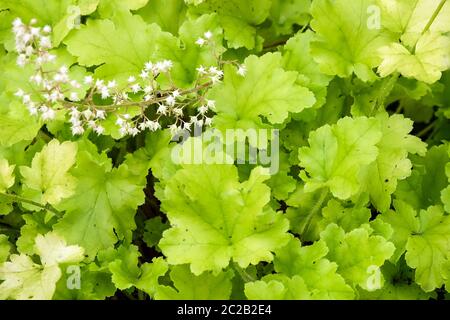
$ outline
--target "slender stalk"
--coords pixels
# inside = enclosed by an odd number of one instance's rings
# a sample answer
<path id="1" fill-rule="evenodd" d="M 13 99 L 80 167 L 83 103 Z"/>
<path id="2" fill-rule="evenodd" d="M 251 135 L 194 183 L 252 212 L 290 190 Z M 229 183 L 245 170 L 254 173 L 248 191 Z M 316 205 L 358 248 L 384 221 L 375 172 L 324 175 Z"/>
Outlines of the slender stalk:
<path id="1" fill-rule="evenodd" d="M 427 24 L 424 28 L 421 33 L 421 37 L 422 36 L 427 32 L 428 32 L 432 25 L 433 24 L 443 8 L 447 0 L 441 0 L 441 1 L 438 6 L 429 20 Z M 417 48 L 417 44 L 420 38 L 417 41 L 415 47 L 414 45 L 413 53 L 415 53 Z"/>
<path id="2" fill-rule="evenodd" d="M 324 189 L 321 193 L 319 197 L 319 199 L 310 212 L 306 218 L 305 223 L 302 228 L 299 236 L 303 236 L 308 230 L 313 217 L 322 209 L 324 201 L 325 201 L 328 195 L 328 189 Z"/>
<path id="3" fill-rule="evenodd" d="M 434 122 L 432 123 L 426 127 L 417 134 L 417 137 L 421 138 L 425 136 L 427 134 L 432 130 L 435 128 L 436 124 L 436 122 Z"/>
<path id="4" fill-rule="evenodd" d="M 19 203 L 19 202 L 33 205 L 53 213 L 58 216 L 61 216 L 61 212 L 58 211 L 49 205 L 43 205 L 37 202 L 15 195 L 11 194 L 3 193 L 0 192 L 0 197 L 5 197 L 10 199 L 14 202 Z"/>
<path id="5" fill-rule="evenodd" d="M 253 277 L 253 276 L 249 274 L 236 263 L 233 263 L 233 269 L 240 275 L 244 282 L 252 282 L 258 280 Z"/>
<path id="6" fill-rule="evenodd" d="M 423 35 L 424 34 L 428 31 L 434 22 L 444 6 L 447 0 L 441 0 L 441 1 L 437 8 L 430 19 L 428 23 L 423 30 L 421 34 Z"/>

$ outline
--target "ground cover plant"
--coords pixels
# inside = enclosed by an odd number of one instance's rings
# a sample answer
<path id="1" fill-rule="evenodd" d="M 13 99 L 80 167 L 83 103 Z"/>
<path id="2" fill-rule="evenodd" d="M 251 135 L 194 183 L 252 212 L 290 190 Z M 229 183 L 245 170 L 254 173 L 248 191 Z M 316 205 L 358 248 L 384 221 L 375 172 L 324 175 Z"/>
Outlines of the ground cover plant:
<path id="1" fill-rule="evenodd" d="M 0 0 L 0 299 L 447 299 L 450 283 L 450 0 L 4 0 Z"/>

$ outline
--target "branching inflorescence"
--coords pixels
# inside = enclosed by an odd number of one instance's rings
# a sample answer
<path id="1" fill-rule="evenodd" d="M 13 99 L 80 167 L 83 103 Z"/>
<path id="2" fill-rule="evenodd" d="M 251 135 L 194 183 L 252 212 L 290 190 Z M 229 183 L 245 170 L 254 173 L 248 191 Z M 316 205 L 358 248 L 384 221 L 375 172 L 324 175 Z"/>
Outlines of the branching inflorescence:
<path id="1" fill-rule="evenodd" d="M 106 132 L 102 122 L 112 115 L 116 117 L 115 122 L 122 137 L 128 135 L 135 136 L 145 130 L 155 131 L 167 126 L 173 135 L 185 130 L 189 131 L 195 126 L 210 126 L 212 122 L 211 114 L 215 108 L 215 102 L 205 98 L 208 89 L 221 81 L 224 73 L 221 69 L 224 64 L 236 62 L 223 61 L 219 55 L 215 54 L 218 60 L 216 66 L 198 66 L 197 77 L 192 88 L 184 89 L 177 88 L 171 79 L 172 60 L 165 60 L 146 63 L 139 75 L 130 75 L 126 84 L 121 86 L 116 80 L 107 81 L 95 78 L 91 75 L 85 76 L 82 83 L 71 78 L 70 71 L 66 65 L 57 65 L 57 56 L 51 52 L 52 46 L 51 34 L 53 29 L 49 26 L 37 27 L 37 19 L 32 19 L 29 25 L 23 23 L 19 17 L 13 23 L 17 54 L 17 66 L 33 65 L 34 73 L 29 80 L 39 94 L 34 98 L 32 94 L 20 89 L 14 94 L 20 99 L 32 115 L 39 117 L 45 122 L 55 119 L 59 110 L 65 110 L 70 123 L 73 135 L 81 135 L 89 129 L 100 135 Z M 210 46 L 211 50 L 215 50 L 212 31 L 208 31 L 195 42 L 199 46 Z M 159 75 L 164 75 L 171 81 L 167 87 L 158 82 Z M 245 76 L 246 70 L 244 66 L 238 66 L 238 75 Z M 82 97 L 78 92 L 83 86 L 88 88 Z"/>

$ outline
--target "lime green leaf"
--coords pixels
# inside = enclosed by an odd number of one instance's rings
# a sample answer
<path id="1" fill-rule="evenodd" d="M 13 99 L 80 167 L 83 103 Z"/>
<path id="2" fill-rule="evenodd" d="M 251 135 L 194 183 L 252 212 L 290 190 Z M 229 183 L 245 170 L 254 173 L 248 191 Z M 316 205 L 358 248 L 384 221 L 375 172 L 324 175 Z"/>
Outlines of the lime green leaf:
<path id="1" fill-rule="evenodd" d="M 72 0 L 0 0 L 0 7 L 8 8 L 14 17 L 19 17 L 23 19 L 24 23 L 29 23 L 31 19 L 37 19 L 40 25 L 47 24 L 54 25 L 60 21 L 67 12 L 68 8 L 72 3 Z"/>
<path id="2" fill-rule="evenodd" d="M 444 209 L 448 212 L 450 213 L 450 187 L 449 185 L 446 189 L 442 190 L 441 195 L 441 199 L 444 205 Z M 450 160 L 449 163 L 447 163 L 445 171 L 450 183 Z M 449 157 L 450 155 L 450 147 L 449 149 Z"/>
<path id="3" fill-rule="evenodd" d="M 399 72 L 404 76 L 408 78 L 413 78 L 431 84 L 439 80 L 442 76 L 442 72 L 450 68 L 450 37 L 438 34 L 429 32 L 420 37 L 415 47 L 414 55 L 400 43 L 392 43 L 379 49 L 380 55 L 383 60 L 378 69 L 380 76 L 385 77 L 395 72 Z"/>
<path id="4" fill-rule="evenodd" d="M 47 221 L 45 211 L 35 212 L 32 214 L 27 214 L 21 215 L 25 223 L 20 230 L 20 236 L 15 244 L 20 252 L 28 255 L 32 255 L 34 251 L 34 246 L 35 238 L 40 234 L 45 234 L 51 231 L 52 223 L 55 223 L 56 218 Z"/>
<path id="5" fill-rule="evenodd" d="M 345 282 L 341 275 L 337 273 L 338 266 L 334 263 L 325 258 L 328 252 L 326 245 L 322 242 L 317 242 L 310 246 L 302 247 L 299 241 L 296 239 L 290 241 L 286 246 L 276 251 L 276 256 L 274 262 L 275 270 L 280 273 L 291 277 L 300 276 L 304 281 L 309 291 L 312 299 L 352 299 L 354 296 L 353 290 Z"/>
<path id="6" fill-rule="evenodd" d="M 410 273 L 412 273 L 403 271 L 405 262 L 400 263 L 402 264 L 394 265 L 390 263 L 386 263 L 381 269 L 382 274 L 385 280 L 383 288 L 373 291 L 359 290 L 359 298 L 363 300 L 422 300 L 435 299 L 437 295 L 433 292 L 427 293 L 422 290 L 417 284 L 413 282 Z"/>
<path id="7" fill-rule="evenodd" d="M 309 15 L 311 4 L 311 0 L 279 0 L 277 1 L 272 1 L 272 6 L 270 12 L 270 19 L 272 20 L 273 26 L 277 34 L 293 34 L 293 25 L 304 25 L 308 23 L 310 19 L 310 15 Z"/>
<path id="8" fill-rule="evenodd" d="M 6 110 L 0 107 L 0 123 L 2 124 L 0 127 L 0 145 L 8 147 L 25 140 L 31 140 L 35 137 L 41 126 L 37 120 L 31 116 L 26 108 L 22 105 L 16 102 L 12 102 Z"/>
<path id="9" fill-rule="evenodd" d="M 345 0 L 315 0 L 312 5 L 311 11 L 314 18 L 311 24 L 317 35 L 317 40 L 311 43 L 312 54 L 314 58 L 319 65 L 323 73 L 331 75 L 336 75 L 340 77 L 348 77 L 355 73 L 360 79 L 365 81 L 373 79 L 375 76 L 371 68 L 378 66 L 380 59 L 377 54 L 377 49 L 386 43 L 386 39 L 377 28 L 368 28 L 369 14 L 369 8 L 374 2 L 370 0 L 355 0 L 350 3 Z"/>
<path id="10" fill-rule="evenodd" d="M 170 227 L 167 223 L 163 223 L 161 217 L 158 216 L 145 221 L 145 231 L 143 237 L 143 239 L 145 242 L 149 247 L 153 247 L 157 245 L 162 237 L 163 232 Z"/>
<path id="11" fill-rule="evenodd" d="M 440 206 L 431 207 L 426 211 L 422 210 L 419 215 L 420 225 L 420 229 L 409 237 L 406 247 L 407 252 L 405 257 L 408 265 L 416 270 L 415 275 L 415 281 L 427 292 L 431 291 L 442 286 L 446 279 L 446 273 L 448 269 L 448 262 L 450 259 L 450 216 L 444 214 Z"/>
<path id="12" fill-rule="evenodd" d="M 8 238 L 6 235 L 2 234 L 0 234 L 0 263 L 1 263 L 5 262 L 8 258 L 10 254 L 11 248 L 12 247 L 8 240 Z"/>
<path id="13" fill-rule="evenodd" d="M 186 7 L 183 0 L 152 0 L 144 7 L 138 11 L 136 13 L 143 17 L 144 20 L 149 23 L 156 23 L 165 31 L 172 33 L 173 35 L 177 35 L 180 27 L 186 18 Z"/>
<path id="14" fill-rule="evenodd" d="M 382 136 L 377 119 L 361 117 L 353 119 L 348 117 L 339 120 L 334 126 L 326 125 L 311 133 L 308 140 L 310 147 L 304 147 L 300 148 L 299 153 L 300 165 L 306 170 L 300 175 L 305 182 L 305 190 L 312 191 L 325 186 L 330 188 L 333 195 L 341 199 L 347 199 L 356 194 L 359 190 L 361 186 L 360 175 L 363 168 L 373 162 L 378 157 L 378 150 L 376 146 Z M 308 173 L 309 177 L 305 174 Z"/>
<path id="15" fill-rule="evenodd" d="M 311 295 L 303 279 L 299 276 L 295 276 L 291 278 L 284 275 L 268 275 L 263 278 L 263 280 L 251 282 L 245 284 L 245 294 L 248 299 L 253 300 L 311 300 Z"/>
<path id="16" fill-rule="evenodd" d="M 76 159 L 77 147 L 76 143 L 70 142 L 59 143 L 59 140 L 52 140 L 43 148 L 41 152 L 37 153 L 33 159 L 31 167 L 20 166 L 20 172 L 23 177 L 23 193 L 24 197 L 37 201 L 38 203 L 55 205 L 59 204 L 62 200 L 69 197 L 74 193 L 76 185 L 76 179 L 71 175 L 68 172 L 74 164 Z"/>
<path id="17" fill-rule="evenodd" d="M 347 232 L 349 232 L 357 228 L 366 223 L 368 223 L 371 216 L 371 211 L 367 208 L 358 206 L 350 207 L 345 207 L 338 201 L 333 199 L 328 202 L 327 206 L 322 209 L 322 214 L 323 218 L 319 222 L 319 227 L 320 231 L 324 231 L 329 224 L 334 223 L 338 225 Z"/>
<path id="18" fill-rule="evenodd" d="M 10 166 L 8 161 L 5 159 L 0 158 L 0 192 L 4 192 L 8 189 L 13 186 L 15 182 L 15 178 L 14 173 L 15 166 L 13 165 Z"/>
<path id="19" fill-rule="evenodd" d="M 121 290 L 127 289 L 133 286 L 147 293 L 152 296 L 155 294 L 158 286 L 158 278 L 164 275 L 168 271 L 167 263 L 161 258 L 154 258 L 152 263 L 144 263 L 142 266 L 138 267 L 138 260 L 140 254 L 136 246 L 130 245 L 132 246 L 122 246 L 117 250 L 117 254 L 114 261 L 109 264 L 109 268 L 112 274 L 112 280 L 116 287 Z"/>
<path id="20" fill-rule="evenodd" d="M 405 202 L 410 204 L 416 209 L 426 209 L 430 206 L 440 204 L 441 192 L 448 184 L 448 180 L 445 174 L 445 166 L 450 160 L 448 153 L 448 145 L 441 145 L 430 148 L 424 158 L 415 158 L 414 165 L 414 169 L 410 177 L 404 181 L 400 181 L 397 189 L 395 193 L 396 198 L 400 199 Z"/>
<path id="21" fill-rule="evenodd" d="M 227 165 L 206 165 L 204 166 L 189 166 L 180 170 L 167 182 L 162 199 L 162 208 L 166 212 L 172 227 L 165 231 L 159 246 L 170 264 L 181 264 L 190 263 L 192 272 L 197 275 L 208 270 L 218 272 L 228 266 L 231 258 L 243 268 L 251 264 L 256 264 L 261 261 L 271 261 L 273 257 L 271 252 L 275 249 L 284 245 L 289 238 L 287 233 L 288 223 L 281 215 L 269 210 L 263 210 L 270 198 L 270 190 L 263 182 L 268 179 L 267 172 L 260 167 L 254 169 L 248 181 L 239 183 L 236 167 Z"/>
<path id="22" fill-rule="evenodd" d="M 314 107 L 319 107 L 324 104 L 327 92 L 327 87 L 330 82 L 332 77 L 322 73 L 320 71 L 319 65 L 314 61 L 310 53 L 310 44 L 314 37 L 314 33 L 310 31 L 303 33 L 299 33 L 295 36 L 289 39 L 283 50 L 283 64 L 286 70 L 297 71 L 299 75 L 297 82 L 311 90 L 315 94 L 317 101 Z"/>
<path id="23" fill-rule="evenodd" d="M 322 232 L 321 237 L 326 243 L 329 249 L 327 256 L 330 260 L 336 262 L 338 266 L 338 271 L 346 280 L 355 285 L 357 285 L 369 291 L 380 289 L 383 285 L 383 280 L 381 275 L 376 276 L 384 262 L 391 257 L 395 250 L 395 246 L 384 238 L 380 236 L 371 235 L 372 230 L 369 228 L 362 227 L 347 233 L 341 228 L 335 224 L 330 224 L 325 231 Z"/>
<path id="24" fill-rule="evenodd" d="M 90 147 L 90 151 L 80 147 L 76 166 L 71 172 L 79 181 L 74 195 L 58 206 L 67 212 L 53 228 L 70 242 L 82 245 L 89 256 L 94 256 L 98 250 L 112 246 L 117 240 L 125 238 L 130 239 L 132 231 L 136 226 L 133 218 L 139 205 L 144 202 L 144 189 L 148 166 L 145 157 L 141 159 L 139 154 L 130 155 L 120 167 L 112 169 L 111 160 L 102 155 L 97 154 L 95 148 Z"/>
<path id="25" fill-rule="evenodd" d="M 245 64 L 247 71 L 245 77 L 238 75 L 234 66 L 227 66 L 225 69 L 224 82 L 210 90 L 209 98 L 216 101 L 217 114 L 213 121 L 216 127 L 225 129 L 236 128 L 259 128 L 263 127 L 261 116 L 266 118 L 272 124 L 281 124 L 287 119 L 289 112 L 299 113 L 305 108 L 311 107 L 315 102 L 314 96 L 308 89 L 296 84 L 297 72 L 285 71 L 281 68 L 282 58 L 280 54 L 269 53 L 261 57 L 251 56 L 245 60 Z"/>
<path id="26" fill-rule="evenodd" d="M 220 21 L 225 33 L 225 38 L 228 43 L 228 47 L 233 48 L 237 48 L 244 47 L 248 49 L 253 49 L 256 45 L 258 41 L 257 31 L 255 27 L 263 22 L 268 17 L 271 6 L 271 0 L 246 0 L 248 1 L 232 0 L 225 1 L 219 0 L 205 0 L 200 2 L 194 0 L 199 6 L 191 10 L 202 14 L 205 13 L 216 12 L 219 16 Z"/>
<path id="27" fill-rule="evenodd" d="M 4 281 L 0 285 L 0 295 L 1 299 L 11 298 L 20 300 L 29 299 L 36 299 L 41 300 L 46 299 L 51 299 L 55 291 L 56 283 L 61 276 L 62 272 L 59 265 L 65 263 L 77 263 L 83 260 L 83 249 L 78 246 L 67 246 L 64 239 L 53 233 L 49 233 L 44 236 L 38 235 L 35 241 L 35 253 L 39 255 L 41 263 L 37 265 L 29 256 L 22 254 L 18 255 L 14 254 L 10 256 L 10 261 L 4 263 L 0 265 L 0 279 Z"/>
<path id="28" fill-rule="evenodd" d="M 387 31 L 394 33 L 396 37 L 409 47 L 413 47 L 417 41 L 439 5 L 441 1 L 429 0 L 417 0 L 413 1 L 405 0 L 376 0 L 378 7 L 379 5 L 382 25 Z M 445 33 L 450 31 L 450 6 L 447 1 L 431 25 L 429 30 L 436 33 Z"/>
<path id="29" fill-rule="evenodd" d="M 231 293 L 232 285 L 231 280 L 235 274 L 230 270 L 215 275 L 210 272 L 206 272 L 200 275 L 195 275 L 191 273 L 188 266 L 172 266 L 170 273 L 170 277 L 175 287 L 163 286 L 159 286 L 156 293 L 155 298 L 158 300 L 224 300 L 229 299 Z"/>
<path id="30" fill-rule="evenodd" d="M 379 216 L 377 219 L 382 221 L 391 225 L 394 231 L 391 236 L 390 240 L 394 243 L 396 250 L 394 254 L 391 258 L 392 262 L 396 263 L 406 250 L 406 244 L 410 236 L 415 233 L 418 233 L 420 228 L 420 220 L 416 217 L 417 213 L 412 207 L 405 203 L 401 201 L 395 201 L 394 203 L 395 211 L 391 210 L 388 211 Z"/>
<path id="31" fill-rule="evenodd" d="M 88 20 L 87 25 L 74 32 L 64 41 L 70 53 L 78 58 L 78 62 L 82 65 L 87 67 L 104 64 L 106 64 L 96 69 L 96 75 L 108 75 L 111 77 L 116 77 L 120 76 L 122 80 L 133 74 L 139 74 L 145 63 L 149 61 L 152 53 L 155 49 L 155 40 L 162 33 L 157 25 L 147 25 L 140 16 L 132 15 L 126 12 L 121 12 L 116 15 L 114 22 L 110 20 Z M 114 42 L 109 40 L 114 38 Z M 139 29 L 138 33 L 134 32 Z"/>
<path id="32" fill-rule="evenodd" d="M 375 162 L 370 165 L 366 177 L 367 181 L 365 184 L 373 204 L 378 211 L 383 212 L 389 209 L 391 202 L 391 194 L 397 189 L 397 181 L 407 178 L 411 173 L 412 164 L 408 158 L 408 154 L 419 154 L 423 156 L 427 152 L 426 145 L 420 139 L 409 134 L 413 128 L 413 122 L 400 115 L 394 115 L 389 117 L 387 113 L 382 113 L 377 117 L 381 125 L 381 129 L 383 136 L 381 140 L 377 145 L 379 150 L 379 154 Z"/>

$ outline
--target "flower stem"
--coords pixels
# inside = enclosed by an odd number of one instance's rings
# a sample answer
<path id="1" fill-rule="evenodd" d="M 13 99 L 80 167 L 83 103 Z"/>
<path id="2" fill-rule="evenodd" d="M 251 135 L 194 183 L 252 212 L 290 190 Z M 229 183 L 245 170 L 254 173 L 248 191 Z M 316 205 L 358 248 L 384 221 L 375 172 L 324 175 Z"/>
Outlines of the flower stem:
<path id="1" fill-rule="evenodd" d="M 49 205 L 43 205 L 37 202 L 15 195 L 11 194 L 3 193 L 0 192 L 0 197 L 10 198 L 13 202 L 19 203 L 20 202 L 30 204 L 38 207 L 53 213 L 58 216 L 61 216 L 61 212 L 60 212 Z"/>
<path id="2" fill-rule="evenodd" d="M 233 263 L 233 269 L 240 275 L 244 282 L 252 282 L 258 280 L 256 279 L 242 268 L 236 263 Z"/>
<path id="3" fill-rule="evenodd" d="M 421 34 L 423 35 L 424 34 L 428 31 L 434 22 L 444 6 L 447 0 L 441 0 L 440 4 L 438 6 L 427 24 L 423 30 Z"/>
<path id="4" fill-rule="evenodd" d="M 324 201 L 325 201 L 328 195 L 328 189 L 324 189 L 321 193 L 317 202 L 311 210 L 307 217 L 306 216 L 305 222 L 301 230 L 300 234 L 301 238 L 308 230 L 310 226 L 313 217 L 322 209 Z"/>

